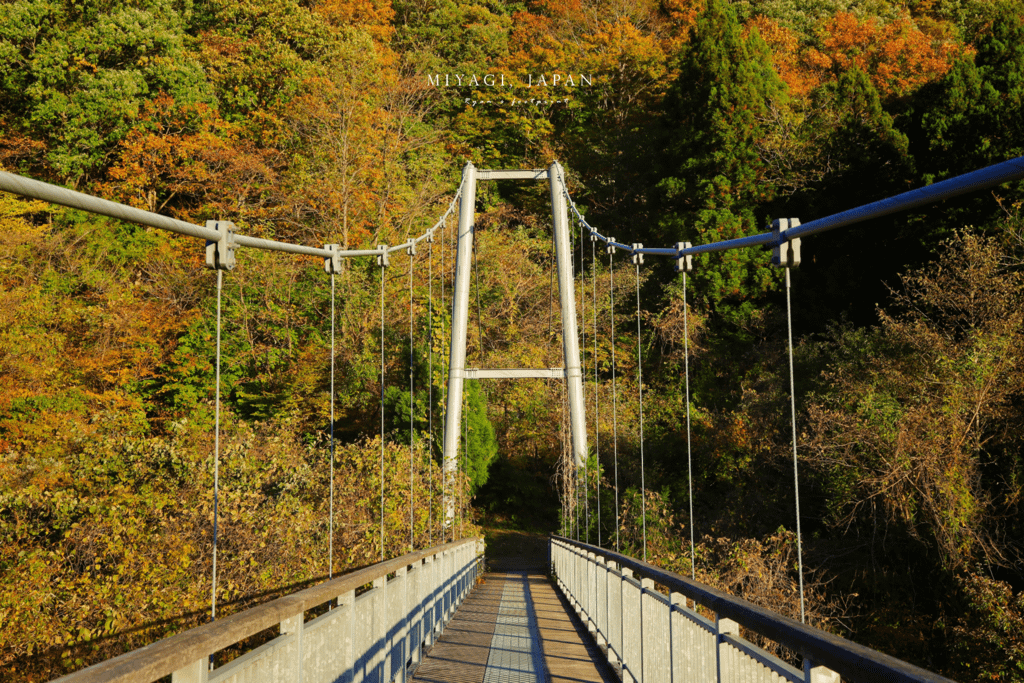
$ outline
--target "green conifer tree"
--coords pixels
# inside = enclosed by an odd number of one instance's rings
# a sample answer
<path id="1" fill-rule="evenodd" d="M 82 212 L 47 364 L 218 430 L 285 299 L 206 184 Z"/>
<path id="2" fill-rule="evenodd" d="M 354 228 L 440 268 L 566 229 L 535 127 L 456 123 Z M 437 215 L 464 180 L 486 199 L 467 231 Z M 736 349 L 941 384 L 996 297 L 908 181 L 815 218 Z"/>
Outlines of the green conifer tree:
<path id="1" fill-rule="evenodd" d="M 667 210 L 661 226 L 672 239 L 686 239 L 698 244 L 761 232 L 764 226 L 755 218 L 754 207 L 773 198 L 774 188 L 766 182 L 757 144 L 769 107 L 785 98 L 784 86 L 772 68 L 767 47 L 755 30 L 745 39 L 732 7 L 722 0 L 709 0 L 680 63 L 679 77 L 672 86 L 666 101 L 666 175 L 659 184 Z M 763 253 L 753 250 L 739 250 L 709 257 L 694 276 L 695 288 L 706 295 L 723 318 L 741 322 L 754 308 L 751 298 L 771 287 L 770 270 Z"/>
<path id="2" fill-rule="evenodd" d="M 467 437 L 468 441 L 466 445 L 467 471 L 471 485 L 471 494 L 474 495 L 488 480 L 490 467 L 497 457 L 498 445 L 494 429 L 487 416 L 487 399 L 477 380 L 467 380 L 465 384 L 465 413 Z"/>

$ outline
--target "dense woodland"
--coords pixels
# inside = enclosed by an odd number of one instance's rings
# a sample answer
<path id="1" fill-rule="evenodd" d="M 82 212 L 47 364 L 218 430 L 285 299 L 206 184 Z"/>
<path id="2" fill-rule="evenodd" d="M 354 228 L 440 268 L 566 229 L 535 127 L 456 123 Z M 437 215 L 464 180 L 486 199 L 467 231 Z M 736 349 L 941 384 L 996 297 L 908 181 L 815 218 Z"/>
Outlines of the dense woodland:
<path id="1" fill-rule="evenodd" d="M 558 158 L 566 168 L 571 193 L 591 224 L 620 241 L 659 246 L 753 235 L 778 217 L 815 218 L 1024 154 L 1024 4 L 1018 0 L 433 0 L 5 0 L 0 6 L 0 168 L 190 221 L 231 220 L 243 234 L 352 248 L 401 242 L 431 226 L 449 205 L 466 160 L 484 168 L 541 168 Z M 961 681 L 1024 680 L 1024 458 L 1024 187 L 1016 183 L 806 240 L 793 288 L 802 524 L 810 622 Z M 0 205 L 0 679 L 41 682 L 209 619 L 216 293 L 199 241 L 2 194 Z M 783 274 L 760 248 L 699 257 L 687 283 L 688 337 L 684 340 L 682 280 L 665 260 L 650 257 L 640 271 L 641 331 L 637 339 L 635 268 L 620 254 L 611 262 L 585 240 L 576 303 L 586 326 L 590 540 L 641 553 L 637 347 L 642 355 L 648 554 L 654 563 L 689 575 L 692 529 L 697 578 L 794 617 L 799 615 Z M 224 286 L 219 589 L 221 615 L 293 590 L 328 575 L 331 284 L 317 259 L 243 249 Z M 385 553 L 408 551 L 410 497 L 418 548 L 440 540 L 439 460 L 454 256 L 451 224 L 430 249 L 395 256 L 384 276 Z M 560 382 L 469 382 L 460 531 L 495 523 L 552 532 L 577 514 L 564 463 L 567 421 Z M 485 367 L 554 367 L 562 364 L 546 184 L 480 183 L 468 364 Z M 334 573 L 372 562 L 380 555 L 380 269 L 364 258 L 350 261 L 337 281 Z M 510 88 L 432 85 L 437 74 L 504 75 Z M 684 347 L 689 349 L 693 518 L 689 515 Z M 589 83 L 551 85 L 552 74 L 588 74 Z M 615 352 L 617 440 L 613 440 L 611 353 Z"/>

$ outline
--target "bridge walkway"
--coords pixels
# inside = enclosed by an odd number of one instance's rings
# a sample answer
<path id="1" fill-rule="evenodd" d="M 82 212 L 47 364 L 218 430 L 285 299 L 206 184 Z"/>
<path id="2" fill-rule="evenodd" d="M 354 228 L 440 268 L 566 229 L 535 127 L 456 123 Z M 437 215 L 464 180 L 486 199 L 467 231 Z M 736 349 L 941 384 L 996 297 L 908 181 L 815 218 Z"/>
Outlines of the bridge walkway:
<path id="1" fill-rule="evenodd" d="M 421 683 L 618 683 L 619 679 L 573 610 L 545 573 L 546 558 L 521 557 L 515 558 L 499 558 L 490 562 L 490 570 L 458 610 L 442 635 L 415 672 L 413 682 Z"/>

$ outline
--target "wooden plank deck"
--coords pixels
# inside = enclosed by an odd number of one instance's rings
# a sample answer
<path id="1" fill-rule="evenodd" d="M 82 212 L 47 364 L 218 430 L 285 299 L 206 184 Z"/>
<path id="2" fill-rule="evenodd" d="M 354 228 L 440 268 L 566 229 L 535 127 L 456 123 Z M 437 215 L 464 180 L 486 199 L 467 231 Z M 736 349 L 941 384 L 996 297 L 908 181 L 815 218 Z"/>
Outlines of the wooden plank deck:
<path id="1" fill-rule="evenodd" d="M 619 679 L 568 604 L 542 572 L 531 570 L 488 573 L 463 604 L 415 673 L 413 680 L 423 683 L 558 683 L 618 683 Z"/>

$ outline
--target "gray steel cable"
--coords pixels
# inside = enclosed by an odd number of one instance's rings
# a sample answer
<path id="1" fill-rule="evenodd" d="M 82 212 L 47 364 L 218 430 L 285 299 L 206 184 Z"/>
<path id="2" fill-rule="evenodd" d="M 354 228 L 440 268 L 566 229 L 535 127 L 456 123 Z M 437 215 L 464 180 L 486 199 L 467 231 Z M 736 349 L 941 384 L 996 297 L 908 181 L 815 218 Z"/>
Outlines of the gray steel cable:
<path id="1" fill-rule="evenodd" d="M 800 505 L 797 448 L 796 418 L 795 411 L 795 392 L 792 329 L 792 319 L 790 295 L 790 267 L 785 267 L 788 339 L 790 385 L 791 393 L 791 416 L 793 455 L 794 487 L 795 495 L 797 541 L 801 623 L 805 623 L 805 606 L 802 555 L 802 540 L 800 514 Z"/>
<path id="2" fill-rule="evenodd" d="M 647 561 L 646 509 L 645 469 L 644 462 L 644 428 L 643 405 L 642 374 L 641 335 L 640 301 L 639 294 L 639 263 L 636 263 L 636 286 L 637 318 L 638 382 L 639 412 L 641 479 L 642 525 L 643 531 L 643 561 Z"/>
<path id="3" fill-rule="evenodd" d="M 221 342 L 221 310 L 223 271 L 217 268 L 217 327 L 216 331 L 215 408 L 215 439 L 213 529 L 212 562 L 211 619 L 216 620 L 217 594 L 217 561 L 218 539 L 219 487 L 220 408 Z"/>
<path id="4" fill-rule="evenodd" d="M 385 499 L 384 482 L 385 478 L 384 455 L 384 433 L 385 427 L 384 404 L 384 374 L 385 370 L 384 365 L 384 291 L 385 269 L 382 260 L 380 268 L 380 376 L 380 403 L 381 437 L 380 460 L 380 541 L 381 561 L 385 560 L 385 532 L 384 528 L 385 518 Z"/>
<path id="5" fill-rule="evenodd" d="M 331 276 L 331 365 L 330 414 L 331 418 L 330 435 L 331 442 L 330 453 L 330 489 L 329 552 L 329 578 L 333 578 L 333 539 L 334 517 L 334 495 L 335 483 L 334 479 L 335 457 L 335 333 L 335 275 L 332 271 Z"/>
<path id="6" fill-rule="evenodd" d="M 580 236 L 579 240 L 580 252 L 580 275 L 581 321 L 580 329 L 581 337 L 580 353 L 581 359 L 581 371 L 582 379 L 581 384 L 583 404 L 585 409 L 586 401 L 585 377 L 587 377 L 586 364 L 586 340 L 585 307 L 584 253 L 583 224 L 579 222 Z M 584 517 L 586 541 L 589 545 L 590 518 L 589 513 L 589 456 L 584 452 L 583 479 Z"/>
<path id="7" fill-rule="evenodd" d="M 595 433 L 595 458 L 597 470 L 596 475 L 597 525 L 598 546 L 602 546 L 601 525 L 601 506 L 600 499 L 601 477 L 600 452 L 599 405 L 599 382 L 597 356 L 598 351 L 597 336 L 598 323 L 596 285 L 596 242 L 592 241 L 592 295 L 594 308 L 593 323 L 594 353 L 593 360 L 595 379 L 594 395 L 595 407 L 594 415 Z"/>
<path id="8" fill-rule="evenodd" d="M 416 505 L 416 480 L 413 474 L 413 463 L 414 445 L 413 440 L 415 433 L 413 429 L 413 340 L 413 266 L 416 261 L 416 254 L 410 253 L 409 258 L 409 552 L 416 550 L 416 542 L 415 533 L 416 523 L 414 517 Z M 409 248 L 412 253 L 413 247 Z"/>
<path id="9" fill-rule="evenodd" d="M 433 239 L 428 244 L 428 346 L 428 456 L 427 463 L 428 485 L 428 540 L 431 548 L 433 545 L 433 499 L 432 476 L 434 436 L 433 431 L 433 405 L 432 398 L 433 376 L 432 368 L 433 352 L 432 296 L 433 275 L 432 270 L 432 251 Z"/>
<path id="10" fill-rule="evenodd" d="M 688 312 L 687 289 L 687 275 L 685 267 L 682 272 L 683 276 L 684 329 L 684 354 L 686 405 L 687 444 L 688 466 L 688 484 L 690 527 L 691 573 L 691 578 L 695 580 L 695 556 L 694 551 L 695 545 L 694 528 L 692 474 L 690 400 L 688 338 Z"/>
<path id="11" fill-rule="evenodd" d="M 620 546 L 619 531 L 620 527 L 619 510 L 619 494 L 617 452 L 617 396 L 616 373 L 616 359 L 615 355 L 616 343 L 616 336 L 614 314 L 615 307 L 614 290 L 613 250 L 609 250 L 609 279 L 610 313 L 611 364 L 612 380 L 613 418 L 614 487 L 615 493 L 615 528 L 616 552 L 619 552 Z"/>

